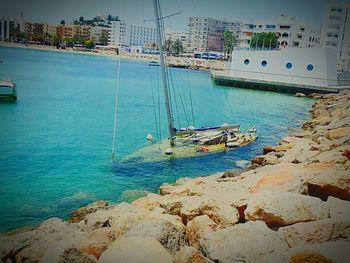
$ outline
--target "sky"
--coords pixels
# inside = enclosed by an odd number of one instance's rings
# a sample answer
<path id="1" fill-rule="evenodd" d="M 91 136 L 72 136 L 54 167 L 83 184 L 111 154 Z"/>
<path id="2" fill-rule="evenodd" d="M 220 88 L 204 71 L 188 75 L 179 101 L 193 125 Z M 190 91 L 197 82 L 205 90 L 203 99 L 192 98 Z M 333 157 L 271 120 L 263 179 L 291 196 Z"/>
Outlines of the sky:
<path id="1" fill-rule="evenodd" d="M 191 16 L 210 16 L 210 17 L 230 20 L 274 18 L 282 14 L 296 17 L 313 25 L 321 27 L 325 5 L 330 0 L 160 0 L 163 16 L 180 12 L 182 13 L 165 20 L 165 25 L 172 30 L 186 31 L 187 26 L 187 18 Z M 143 22 L 154 17 L 153 9 L 153 0 L 1 0 L 0 16 L 11 17 L 15 18 L 20 16 L 23 11 L 24 20 L 38 22 L 46 22 L 50 24 L 58 24 L 63 18 L 67 24 L 82 16 L 86 19 L 92 18 L 98 15 L 116 15 L 127 22 L 139 24 L 146 24 L 153 25 L 153 21 Z M 341 2 L 350 3 L 350 0 L 345 0 Z"/>

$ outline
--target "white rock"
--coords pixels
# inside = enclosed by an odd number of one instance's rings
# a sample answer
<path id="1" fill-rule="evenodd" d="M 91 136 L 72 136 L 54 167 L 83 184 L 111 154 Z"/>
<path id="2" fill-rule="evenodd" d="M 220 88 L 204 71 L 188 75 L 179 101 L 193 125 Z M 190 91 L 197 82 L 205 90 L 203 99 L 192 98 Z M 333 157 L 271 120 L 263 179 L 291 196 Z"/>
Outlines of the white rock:
<path id="1" fill-rule="evenodd" d="M 244 224 L 240 224 L 213 232 L 205 235 L 201 241 L 202 250 L 205 256 L 216 262 L 224 263 L 239 262 L 272 262 L 276 263 L 281 262 L 286 262 L 288 247 L 283 238 L 278 234 L 270 229 L 262 222 L 248 222 Z"/>
<path id="2" fill-rule="evenodd" d="M 102 255 L 99 261 L 101 263 L 140 263 L 138 262 L 147 263 L 172 263 L 172 257 L 167 251 L 159 242 L 152 238 L 130 237 L 126 238 L 121 238 L 116 240 Z"/>

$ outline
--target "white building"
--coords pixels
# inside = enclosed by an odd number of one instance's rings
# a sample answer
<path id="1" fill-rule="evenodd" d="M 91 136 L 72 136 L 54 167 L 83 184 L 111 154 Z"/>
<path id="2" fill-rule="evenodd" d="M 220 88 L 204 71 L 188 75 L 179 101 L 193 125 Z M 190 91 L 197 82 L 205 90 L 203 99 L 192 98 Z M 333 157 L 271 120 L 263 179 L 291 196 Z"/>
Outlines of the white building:
<path id="1" fill-rule="evenodd" d="M 108 45 L 119 46 L 143 46 L 147 44 L 157 43 L 157 39 L 156 30 L 154 27 L 142 26 L 144 25 L 127 24 L 121 21 L 111 21 L 110 26 L 108 40 Z"/>
<path id="2" fill-rule="evenodd" d="M 350 71 L 350 7 L 350 3 L 345 3 L 331 2 L 326 5 L 324 17 L 323 21 L 322 34 L 322 47 L 331 47 L 337 49 L 337 69 L 340 71 Z"/>
<path id="3" fill-rule="evenodd" d="M 232 54 L 232 60 L 230 66 L 230 73 L 234 78 L 243 79 L 244 81 L 257 82 L 281 83 L 285 83 L 288 85 L 329 87 L 337 84 L 336 59 L 336 52 L 334 48 L 286 48 L 286 49 L 267 51 L 241 50 L 234 50 Z"/>
<path id="4" fill-rule="evenodd" d="M 19 32 L 24 32 L 25 28 L 25 25 L 23 20 L 12 19 L 3 17 L 1 17 L 0 20 L 0 41 L 11 41 L 15 40 L 16 36 L 16 31 Z"/>
<path id="5" fill-rule="evenodd" d="M 157 43 L 157 36 L 155 27 L 144 26 L 142 25 L 131 24 L 127 26 L 126 34 L 127 44 L 129 46 L 143 46 L 149 44 Z"/>
<path id="6" fill-rule="evenodd" d="M 320 47 L 321 30 L 305 22 L 299 20 L 295 17 L 282 15 L 275 19 L 253 20 L 242 20 L 242 31 L 239 38 L 240 47 L 245 48 L 249 48 L 251 39 L 254 34 L 262 32 L 274 32 L 278 37 L 278 43 L 280 47 Z"/>
<path id="7" fill-rule="evenodd" d="M 109 26 L 110 26 L 109 30 L 108 39 L 108 45 L 113 46 L 124 46 L 128 45 L 126 37 L 126 25 L 124 22 L 120 21 L 110 21 Z"/>

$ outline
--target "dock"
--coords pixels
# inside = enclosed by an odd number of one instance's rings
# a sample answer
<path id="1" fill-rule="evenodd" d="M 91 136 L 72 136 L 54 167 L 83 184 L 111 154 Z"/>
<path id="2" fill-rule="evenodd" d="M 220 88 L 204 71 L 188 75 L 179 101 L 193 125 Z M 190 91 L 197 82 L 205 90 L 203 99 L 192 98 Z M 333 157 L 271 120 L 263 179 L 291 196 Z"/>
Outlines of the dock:
<path id="1" fill-rule="evenodd" d="M 0 80 L 0 99 L 10 99 L 17 100 L 17 95 L 16 84 L 10 81 L 6 80 Z"/>
<path id="2" fill-rule="evenodd" d="M 326 86 L 306 85 L 284 82 L 275 81 L 259 79 L 255 78 L 251 78 L 237 77 L 241 74 L 235 74 L 235 72 L 231 70 L 225 70 L 223 71 L 211 71 L 211 76 L 213 80 L 217 85 L 230 86 L 242 88 L 252 89 L 286 93 L 293 93 L 291 94 L 299 93 L 303 93 L 307 95 L 314 93 L 337 93 L 344 89 L 350 89 L 350 80 L 348 83 L 340 85 Z"/>

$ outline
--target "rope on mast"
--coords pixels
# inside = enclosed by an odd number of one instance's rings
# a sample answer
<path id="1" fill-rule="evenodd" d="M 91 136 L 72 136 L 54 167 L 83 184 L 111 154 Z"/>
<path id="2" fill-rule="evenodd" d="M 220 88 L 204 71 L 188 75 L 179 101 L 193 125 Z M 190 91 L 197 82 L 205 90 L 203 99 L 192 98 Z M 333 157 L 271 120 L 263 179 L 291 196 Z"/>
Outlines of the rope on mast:
<path id="1" fill-rule="evenodd" d="M 113 132 L 112 147 L 112 157 L 113 159 L 115 158 L 116 148 L 115 150 L 116 136 L 117 125 L 118 109 L 119 94 L 120 78 L 121 58 L 120 50 L 120 46 L 122 45 L 119 45 L 118 52 L 118 64 L 117 71 L 116 88 L 115 99 L 114 118 Z M 123 19 L 124 21 L 125 4 L 124 0 L 123 0 L 121 4 L 122 4 L 122 9 Z"/>
<path id="2" fill-rule="evenodd" d="M 114 119 L 113 133 L 112 148 L 112 158 L 116 157 L 115 156 L 115 151 L 116 133 L 117 126 L 118 108 L 119 92 L 120 74 L 120 67 L 121 61 L 120 56 L 120 52 L 119 50 L 118 59 L 117 75 L 116 84 L 116 89 L 115 100 Z"/>

